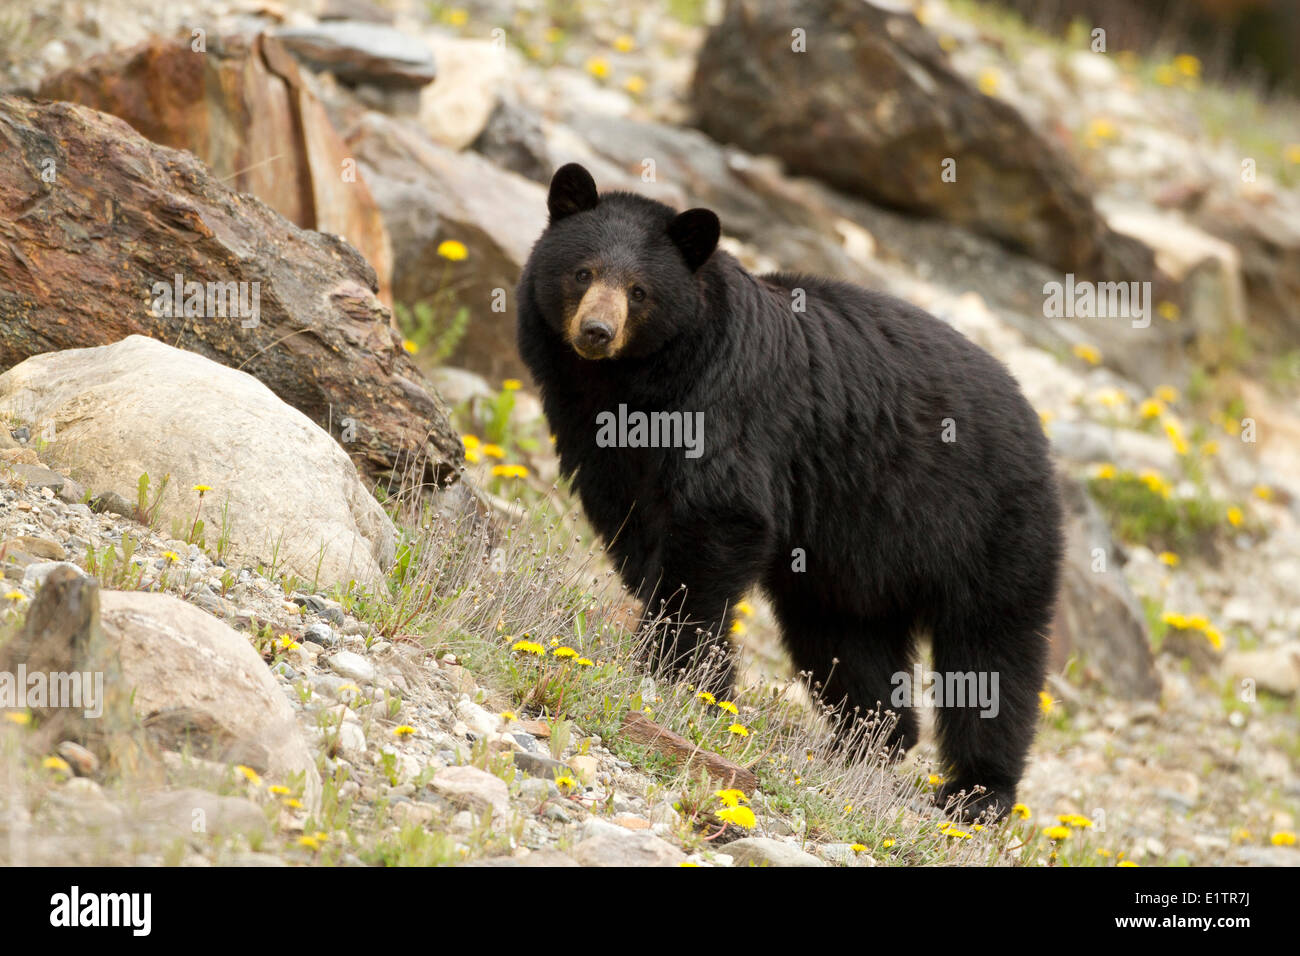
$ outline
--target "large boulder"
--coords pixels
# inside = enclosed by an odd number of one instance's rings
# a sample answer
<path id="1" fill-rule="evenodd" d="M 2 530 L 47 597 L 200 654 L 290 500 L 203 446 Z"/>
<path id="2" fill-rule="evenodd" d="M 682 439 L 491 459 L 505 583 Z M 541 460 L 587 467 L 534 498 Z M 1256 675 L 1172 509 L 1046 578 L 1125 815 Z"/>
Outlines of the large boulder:
<path id="1" fill-rule="evenodd" d="M 1104 518 L 1081 483 L 1066 478 L 1061 482 L 1067 519 L 1065 558 L 1058 610 L 1050 636 L 1053 669 L 1059 669 L 1071 658 L 1078 658 L 1085 678 L 1103 688 L 1108 695 L 1125 700 L 1159 700 L 1162 683 L 1151 652 L 1145 615 L 1123 574 L 1123 562 Z"/>
<path id="2" fill-rule="evenodd" d="M 205 758 L 246 765 L 278 784 L 301 778 L 305 805 L 317 807 L 321 791 L 320 776 L 288 700 L 247 637 L 193 605 L 166 594 L 104 591 L 100 595 L 101 626 L 108 646 L 120 663 L 124 691 L 129 689 L 135 712 L 159 742 L 168 747 L 185 748 Z"/>
<path id="3" fill-rule="evenodd" d="M 716 139 L 780 158 L 791 172 L 816 176 L 833 186 L 881 204 L 942 219 L 980 231 L 1057 268 L 1109 279 L 1150 279 L 1155 268 L 1151 252 L 1136 241 L 1113 232 L 1092 205 L 1080 177 L 1061 152 L 1038 135 L 1012 106 L 975 90 L 950 67 L 938 41 L 911 16 L 859 0 L 728 0 L 722 20 L 711 30 L 699 55 L 691 95 L 697 125 Z M 955 160 L 956 181 L 944 181 L 944 162 Z M 795 28 L 803 31 L 807 51 L 795 52 Z"/>
<path id="4" fill-rule="evenodd" d="M 202 52 L 193 50 L 190 43 L 156 38 L 137 46 L 100 55 L 46 80 L 39 89 L 42 97 L 75 102 L 122 118 L 148 139 L 163 145 L 193 152 L 232 190 L 253 194 L 299 227 L 337 234 L 348 240 L 375 269 L 380 295 L 388 303 L 392 251 L 379 211 L 363 177 L 347 174 L 349 156 L 338 133 L 283 46 L 312 31 L 295 31 L 278 38 L 269 36 L 212 38 Z M 339 25 L 320 25 L 319 31 L 336 33 Z"/>
<path id="5" fill-rule="evenodd" d="M 0 376 L 0 415 L 28 423 L 49 442 L 43 455 L 93 492 L 113 491 L 135 502 L 138 478 L 147 472 L 154 490 L 170 475 L 158 512 L 161 530 L 184 536 L 193 523 L 199 500 L 195 485 L 211 486 L 202 505 L 209 549 L 216 544 L 223 506 L 229 505 L 230 560 L 246 563 L 273 561 L 319 584 L 376 579 L 393 559 L 396 535 L 392 522 L 363 484 L 344 450 L 304 415 L 286 404 L 252 376 L 143 336 L 131 336 L 111 346 L 38 354 Z"/>
<path id="6" fill-rule="evenodd" d="M 367 476 L 381 478 L 415 462 L 439 476 L 455 475 L 463 460 L 463 448 L 442 404 L 404 350 L 377 291 L 375 272 L 349 244 L 332 235 L 297 228 L 255 198 L 230 191 L 192 154 L 153 144 L 121 120 L 69 103 L 38 103 L 18 97 L 0 96 L 0 240 L 0 370 L 38 353 L 112 343 L 134 333 L 153 336 L 251 374 L 345 444 Z M 180 281 L 182 295 L 163 295 Z"/>

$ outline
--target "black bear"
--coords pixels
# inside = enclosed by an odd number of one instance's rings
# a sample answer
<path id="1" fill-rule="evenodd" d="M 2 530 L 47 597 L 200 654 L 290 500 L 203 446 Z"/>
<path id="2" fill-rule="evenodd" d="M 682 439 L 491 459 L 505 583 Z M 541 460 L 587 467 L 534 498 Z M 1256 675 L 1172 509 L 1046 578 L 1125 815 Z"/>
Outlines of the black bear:
<path id="1" fill-rule="evenodd" d="M 941 321 L 900 300 L 842 282 L 794 274 L 753 275 L 717 246 L 721 223 L 709 209 L 681 212 L 633 193 L 600 193 L 586 169 L 571 163 L 555 172 L 548 194 L 549 225 L 533 248 L 518 289 L 518 344 L 539 388 L 564 475 L 571 476 L 585 512 L 617 561 L 624 582 L 645 601 L 647 618 L 666 613 L 681 629 L 657 656 L 659 665 L 726 644 L 729 611 L 756 583 L 769 595 L 789 654 L 849 714 L 892 708 L 900 714 L 890 742 L 903 751 L 915 741 L 919 725 L 910 694 L 897 694 L 912 676 L 916 639 L 928 634 L 941 689 L 966 688 L 974 700 L 936 700 L 939 743 L 949 773 L 939 800 L 967 791 L 966 815 L 1003 816 L 1011 807 L 1035 728 L 1062 550 L 1059 496 L 1040 420 L 1002 364 Z"/>

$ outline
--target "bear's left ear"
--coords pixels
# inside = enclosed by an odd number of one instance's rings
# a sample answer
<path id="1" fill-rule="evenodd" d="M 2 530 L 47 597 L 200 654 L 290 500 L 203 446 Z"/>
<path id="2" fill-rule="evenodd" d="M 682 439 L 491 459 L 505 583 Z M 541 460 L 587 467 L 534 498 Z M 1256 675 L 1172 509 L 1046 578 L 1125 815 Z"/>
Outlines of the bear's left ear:
<path id="1" fill-rule="evenodd" d="M 594 208 L 599 201 L 596 185 L 590 173 L 578 163 L 570 163 L 558 168 L 550 183 L 547 204 L 551 224 L 568 216 Z"/>
<path id="2" fill-rule="evenodd" d="M 668 228 L 668 235 L 681 252 L 692 272 L 696 271 L 712 255 L 720 236 L 720 222 L 716 214 L 705 208 L 694 208 L 681 213 L 674 218 Z"/>

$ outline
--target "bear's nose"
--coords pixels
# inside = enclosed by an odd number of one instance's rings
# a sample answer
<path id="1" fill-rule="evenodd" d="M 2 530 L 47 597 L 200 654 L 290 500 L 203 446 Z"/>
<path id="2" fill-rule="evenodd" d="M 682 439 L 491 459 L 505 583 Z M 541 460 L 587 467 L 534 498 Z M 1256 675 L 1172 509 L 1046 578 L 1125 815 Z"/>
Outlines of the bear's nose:
<path id="1" fill-rule="evenodd" d="M 593 319 L 585 319 L 580 326 L 580 334 L 583 346 L 593 349 L 605 348 L 613 339 L 613 329 L 606 323 Z"/>

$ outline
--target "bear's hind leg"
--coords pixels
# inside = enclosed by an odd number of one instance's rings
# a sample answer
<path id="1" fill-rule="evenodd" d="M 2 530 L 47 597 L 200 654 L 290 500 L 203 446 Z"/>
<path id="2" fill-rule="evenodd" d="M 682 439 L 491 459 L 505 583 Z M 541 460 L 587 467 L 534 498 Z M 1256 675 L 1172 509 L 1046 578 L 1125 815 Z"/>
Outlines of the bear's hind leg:
<path id="1" fill-rule="evenodd" d="M 939 745 L 948 778 L 936 797 L 941 807 L 964 790 L 969 797 L 955 815 L 973 820 L 984 814 L 998 820 L 1007 814 L 1015 802 L 1017 789 L 1035 733 L 1039 711 L 1039 693 L 1044 681 L 1048 651 L 1045 614 L 997 615 L 986 611 L 936 625 L 933 634 L 934 665 L 946 692 L 936 709 Z"/>

